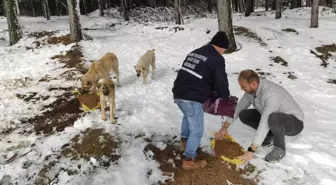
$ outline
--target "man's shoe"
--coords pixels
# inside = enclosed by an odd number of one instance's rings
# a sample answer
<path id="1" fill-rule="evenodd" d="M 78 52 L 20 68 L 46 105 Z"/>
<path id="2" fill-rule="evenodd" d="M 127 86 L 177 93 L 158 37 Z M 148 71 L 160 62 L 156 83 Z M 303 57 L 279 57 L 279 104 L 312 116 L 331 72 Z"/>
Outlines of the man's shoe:
<path id="1" fill-rule="evenodd" d="M 184 152 L 186 149 L 187 139 L 183 138 L 182 138 L 180 142 L 180 150 L 179 148 L 180 152 Z"/>
<path id="2" fill-rule="evenodd" d="M 203 169 L 207 164 L 208 163 L 204 160 L 199 160 L 195 161 L 194 159 L 190 160 L 182 159 L 182 168 L 185 170 L 194 170 Z"/>
<path id="3" fill-rule="evenodd" d="M 263 141 L 262 146 L 263 147 L 271 145 L 271 144 L 274 139 L 274 137 L 272 136 L 266 136 L 265 140 Z"/>
<path id="4" fill-rule="evenodd" d="M 282 149 L 282 148 L 275 146 L 274 147 L 274 148 L 270 153 L 266 155 L 265 160 L 268 162 L 277 162 L 285 156 L 286 154 L 285 150 Z"/>

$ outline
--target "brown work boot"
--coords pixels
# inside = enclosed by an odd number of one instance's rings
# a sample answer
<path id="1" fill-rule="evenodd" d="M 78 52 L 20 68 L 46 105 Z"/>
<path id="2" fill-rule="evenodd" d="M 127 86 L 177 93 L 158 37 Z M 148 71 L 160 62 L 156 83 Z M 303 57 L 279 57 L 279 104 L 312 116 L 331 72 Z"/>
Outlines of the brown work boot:
<path id="1" fill-rule="evenodd" d="M 184 138 L 182 138 L 180 142 L 180 150 L 179 148 L 180 152 L 184 152 L 186 149 L 187 140 Z"/>
<path id="2" fill-rule="evenodd" d="M 208 163 L 204 160 L 199 160 L 195 161 L 194 159 L 190 160 L 188 160 L 182 159 L 182 168 L 185 170 L 196 170 L 204 168 L 207 164 Z"/>

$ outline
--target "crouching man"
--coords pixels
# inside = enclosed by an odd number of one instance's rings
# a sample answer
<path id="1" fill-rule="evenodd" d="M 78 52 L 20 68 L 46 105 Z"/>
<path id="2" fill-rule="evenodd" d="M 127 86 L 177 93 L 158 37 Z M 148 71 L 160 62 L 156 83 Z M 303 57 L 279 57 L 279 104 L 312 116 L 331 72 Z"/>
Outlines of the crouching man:
<path id="1" fill-rule="evenodd" d="M 237 105 L 235 113 L 234 120 L 238 118 L 245 124 L 257 130 L 256 133 L 248 150 L 244 155 L 237 157 L 245 163 L 251 160 L 254 153 L 258 147 L 269 145 L 273 139 L 274 142 L 274 149 L 266 155 L 265 160 L 269 162 L 276 162 L 283 158 L 286 154 L 285 139 L 285 135 L 290 136 L 294 136 L 300 133 L 304 127 L 303 123 L 304 115 L 300 107 L 290 94 L 281 86 L 265 79 L 260 79 L 256 73 L 252 70 L 244 70 L 239 73 L 238 81 L 241 88 L 245 93 Z M 225 123 L 220 131 L 221 133 L 227 133 L 227 129 L 231 123 Z M 247 109 L 252 103 L 255 109 Z"/>

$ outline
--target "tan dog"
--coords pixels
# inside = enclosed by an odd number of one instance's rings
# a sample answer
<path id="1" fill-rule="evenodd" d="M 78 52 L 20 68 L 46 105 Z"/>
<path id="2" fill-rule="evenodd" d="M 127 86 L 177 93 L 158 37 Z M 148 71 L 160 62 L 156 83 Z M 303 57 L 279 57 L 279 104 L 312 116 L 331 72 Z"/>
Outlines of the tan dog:
<path id="1" fill-rule="evenodd" d="M 154 51 L 156 50 L 152 49 L 154 50 L 147 50 L 147 52 L 143 55 L 140 58 L 137 63 L 134 67 L 135 68 L 137 77 L 143 76 L 143 83 L 146 84 L 147 82 L 147 75 L 149 72 L 149 68 L 151 64 L 152 68 L 153 71 L 152 74 L 152 79 L 154 79 L 154 71 L 156 68 L 155 60 L 156 60 L 155 54 Z"/>
<path id="2" fill-rule="evenodd" d="M 98 82 L 98 86 L 100 99 L 100 103 L 102 115 L 102 119 L 105 120 L 107 120 L 105 112 L 106 105 L 107 99 L 109 100 L 110 112 L 110 119 L 113 125 L 115 122 L 115 117 L 114 119 L 115 113 L 115 87 L 113 81 L 109 79 L 110 80 L 105 80 L 103 79 Z"/>
<path id="3" fill-rule="evenodd" d="M 116 74 L 117 78 L 117 86 L 120 87 L 119 76 L 118 58 L 117 57 L 114 53 L 106 53 L 104 56 L 97 61 L 94 61 L 91 66 L 87 73 L 82 77 L 81 81 L 81 85 L 82 89 L 88 90 L 89 88 L 92 92 L 96 92 L 96 88 L 97 86 L 98 80 L 102 78 L 102 79 L 109 80 L 109 74 L 111 70 Z"/>

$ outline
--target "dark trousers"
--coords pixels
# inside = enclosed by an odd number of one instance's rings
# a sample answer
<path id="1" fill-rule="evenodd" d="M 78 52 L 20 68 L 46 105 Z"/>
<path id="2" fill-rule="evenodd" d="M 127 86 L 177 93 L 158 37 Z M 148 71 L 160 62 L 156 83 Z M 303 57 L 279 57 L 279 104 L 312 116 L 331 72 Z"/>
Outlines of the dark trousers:
<path id="1" fill-rule="evenodd" d="M 274 146 L 280 147 L 281 148 L 285 150 L 285 135 L 290 136 L 294 136 L 300 133 L 303 129 L 303 122 L 295 117 L 295 116 L 282 113 L 278 112 L 274 112 L 269 115 L 268 122 L 270 129 L 269 134 L 268 132 L 267 137 L 273 136 L 274 138 Z M 244 109 L 239 115 L 240 120 L 245 124 L 255 129 L 257 129 L 261 118 L 261 114 L 255 109 Z"/>

